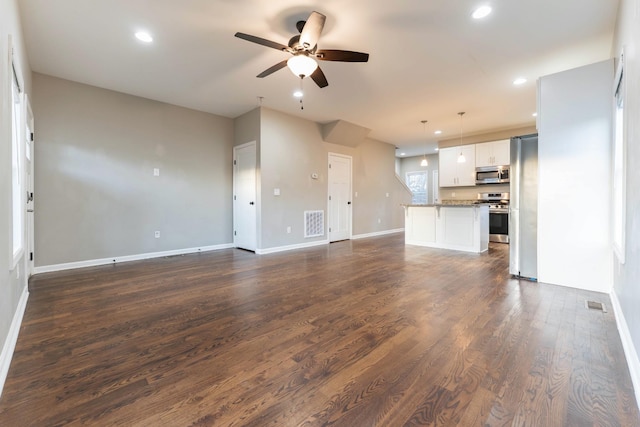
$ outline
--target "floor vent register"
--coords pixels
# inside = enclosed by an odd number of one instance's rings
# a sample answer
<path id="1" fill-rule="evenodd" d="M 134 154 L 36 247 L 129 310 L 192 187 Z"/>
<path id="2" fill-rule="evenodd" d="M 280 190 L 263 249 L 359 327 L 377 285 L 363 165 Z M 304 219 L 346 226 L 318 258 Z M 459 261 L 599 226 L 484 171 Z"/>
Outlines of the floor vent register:
<path id="1" fill-rule="evenodd" d="M 587 299 L 586 304 L 586 306 L 588 309 L 597 310 L 601 311 L 605 313 L 607 312 L 605 307 L 602 303 L 594 301 L 588 301 Z"/>

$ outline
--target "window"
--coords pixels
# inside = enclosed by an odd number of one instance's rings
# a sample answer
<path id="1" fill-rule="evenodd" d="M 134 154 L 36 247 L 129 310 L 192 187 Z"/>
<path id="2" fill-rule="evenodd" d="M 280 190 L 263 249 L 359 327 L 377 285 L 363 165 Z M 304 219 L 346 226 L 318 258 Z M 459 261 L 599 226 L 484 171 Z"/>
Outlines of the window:
<path id="1" fill-rule="evenodd" d="M 406 172 L 406 183 L 412 193 L 412 204 L 427 204 L 427 191 L 428 177 L 426 171 L 418 171 L 414 172 Z"/>
<path id="2" fill-rule="evenodd" d="M 620 263 L 625 263 L 625 221 L 626 199 L 626 143 L 624 109 L 625 102 L 624 65 L 624 56 L 622 53 L 616 72 L 614 97 L 615 97 L 613 168 L 613 210 L 612 214 L 613 218 L 612 224 L 613 244 L 614 250 Z"/>
<path id="3" fill-rule="evenodd" d="M 12 101 L 11 105 L 12 115 L 12 120 L 11 124 L 12 132 L 11 151 L 12 173 L 12 253 L 13 261 L 11 265 L 14 268 L 22 254 L 24 246 L 24 208 L 23 199 L 26 189 L 24 184 L 23 163 L 24 141 L 21 135 L 24 124 L 21 99 L 21 89 L 17 73 L 15 69 L 15 65 L 12 62 Z"/>

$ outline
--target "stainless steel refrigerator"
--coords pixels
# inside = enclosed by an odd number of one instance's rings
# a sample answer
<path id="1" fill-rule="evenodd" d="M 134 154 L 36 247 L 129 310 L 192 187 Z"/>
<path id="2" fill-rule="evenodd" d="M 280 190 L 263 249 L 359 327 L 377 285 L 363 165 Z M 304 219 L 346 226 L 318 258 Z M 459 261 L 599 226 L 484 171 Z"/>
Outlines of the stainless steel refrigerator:
<path id="1" fill-rule="evenodd" d="M 511 159 L 510 182 L 509 238 L 510 242 L 510 260 L 509 271 L 512 275 L 537 281 L 537 217 L 538 195 L 538 134 L 511 138 L 510 155 Z"/>

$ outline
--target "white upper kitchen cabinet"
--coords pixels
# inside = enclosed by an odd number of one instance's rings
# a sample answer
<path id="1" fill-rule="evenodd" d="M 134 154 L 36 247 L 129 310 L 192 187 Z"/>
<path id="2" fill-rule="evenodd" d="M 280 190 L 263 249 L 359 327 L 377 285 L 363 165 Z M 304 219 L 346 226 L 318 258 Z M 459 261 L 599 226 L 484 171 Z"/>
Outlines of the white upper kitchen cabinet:
<path id="1" fill-rule="evenodd" d="M 476 144 L 476 167 L 495 166 L 505 166 L 510 164 L 510 140 L 508 139 Z"/>
<path id="2" fill-rule="evenodd" d="M 475 162 L 476 156 L 475 145 L 465 145 L 456 147 L 443 148 L 439 150 L 439 173 L 440 187 L 475 186 Z M 461 151 L 466 160 L 464 163 L 458 163 L 458 159 Z"/>

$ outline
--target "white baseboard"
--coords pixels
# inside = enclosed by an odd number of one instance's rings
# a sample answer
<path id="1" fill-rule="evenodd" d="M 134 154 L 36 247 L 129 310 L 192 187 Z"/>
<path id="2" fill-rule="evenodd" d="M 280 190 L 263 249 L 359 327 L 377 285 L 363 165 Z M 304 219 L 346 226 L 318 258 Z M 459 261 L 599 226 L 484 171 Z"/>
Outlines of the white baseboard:
<path id="1" fill-rule="evenodd" d="M 381 231 L 377 232 L 362 234 L 357 235 L 353 235 L 352 238 L 354 240 L 372 237 L 382 236 L 385 235 L 399 233 L 406 231 L 403 227 L 398 229 L 394 229 Z"/>
<path id="2" fill-rule="evenodd" d="M 628 367 L 634 389 L 637 404 L 640 408 L 640 360 L 632 340 L 631 335 L 616 293 L 613 291 L 609 294 L 611 300 L 616 321 L 617 328 L 621 339 Z"/>
<path id="3" fill-rule="evenodd" d="M 261 255 L 274 253 L 292 250 L 312 247 L 330 244 L 328 240 L 323 240 L 321 241 L 315 241 L 307 243 L 297 244 L 285 246 L 277 247 L 262 249 L 256 249 L 255 253 Z"/>
<path id="4" fill-rule="evenodd" d="M 0 354 L 0 397 L 2 392 L 7 376 L 17 341 L 23 317 L 26 307 L 29 294 L 28 290 L 28 286 L 25 286 L 19 301 L 10 326 L 9 332 L 2 347 L 2 351 Z"/>
<path id="5" fill-rule="evenodd" d="M 174 250 L 141 254 L 108 258 L 90 260 L 52 265 L 35 267 L 34 274 L 61 271 L 73 269 L 105 265 L 123 262 L 142 260 L 170 256 L 181 255 L 209 251 L 233 248 L 234 243 L 227 244 Z"/>

